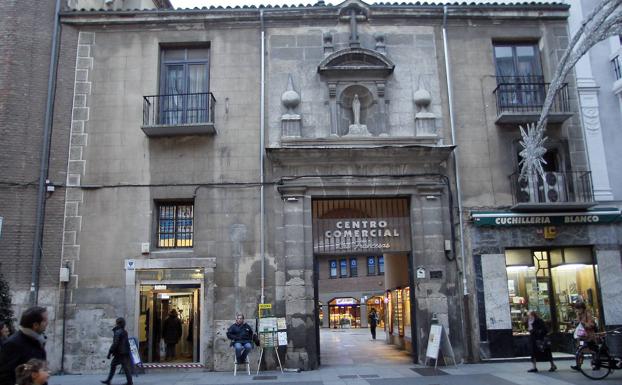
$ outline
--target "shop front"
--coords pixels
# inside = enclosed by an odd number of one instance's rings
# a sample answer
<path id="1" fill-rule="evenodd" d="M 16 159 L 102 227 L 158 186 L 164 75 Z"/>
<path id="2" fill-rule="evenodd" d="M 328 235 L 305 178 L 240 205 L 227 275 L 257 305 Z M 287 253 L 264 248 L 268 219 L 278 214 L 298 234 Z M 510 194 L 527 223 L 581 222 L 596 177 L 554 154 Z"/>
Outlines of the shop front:
<path id="1" fill-rule="evenodd" d="M 328 307 L 329 311 L 330 327 L 334 329 L 341 328 L 361 328 L 361 319 L 360 304 L 358 300 L 354 298 L 336 298 L 328 302 L 329 303 Z"/>
<path id="2" fill-rule="evenodd" d="M 530 356 L 529 334 L 526 323 L 528 311 L 537 311 L 551 332 L 553 351 L 573 353 L 575 348 L 573 336 L 576 316 L 574 306 L 577 302 L 583 302 L 595 319 L 600 330 L 620 323 L 620 300 L 612 294 L 621 288 L 618 277 L 622 272 L 619 247 L 620 242 L 618 223 L 620 216 L 619 210 L 614 209 L 606 210 L 600 209 L 587 212 L 573 213 L 526 214 L 514 213 L 472 213 L 474 226 L 472 227 L 473 255 L 477 286 L 477 307 L 480 335 L 480 355 L 484 358 Z"/>

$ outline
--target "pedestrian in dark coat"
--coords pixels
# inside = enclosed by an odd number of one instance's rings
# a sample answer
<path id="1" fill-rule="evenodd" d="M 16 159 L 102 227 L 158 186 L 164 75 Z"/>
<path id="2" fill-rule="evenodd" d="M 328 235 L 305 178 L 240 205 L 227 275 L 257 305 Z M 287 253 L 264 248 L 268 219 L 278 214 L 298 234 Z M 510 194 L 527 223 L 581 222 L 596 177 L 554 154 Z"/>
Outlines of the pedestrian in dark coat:
<path id="1" fill-rule="evenodd" d="M 4 345 L 8 338 L 10 334 L 10 330 L 8 324 L 8 322 L 0 322 L 0 351 L 2 350 L 2 346 Z"/>
<path id="2" fill-rule="evenodd" d="M 369 314 L 368 318 L 369 324 L 370 329 L 373 340 L 376 340 L 376 328 L 379 321 L 379 318 L 377 313 L 375 309 L 372 309 Z"/>
<path id="3" fill-rule="evenodd" d="M 231 340 L 231 346 L 235 347 L 236 358 L 236 362 L 241 364 L 246 362 L 248 353 L 252 350 L 253 334 L 254 334 L 252 329 L 244 320 L 244 316 L 241 314 L 237 314 L 235 323 L 231 325 L 227 331 L 227 338 Z"/>
<path id="4" fill-rule="evenodd" d="M 166 344 L 166 355 L 165 359 L 167 360 L 175 358 L 175 353 L 176 345 L 179 341 L 182 335 L 182 325 L 181 321 L 178 317 L 176 309 L 172 309 L 169 313 L 168 318 L 164 322 L 162 332 L 162 337 Z"/>
<path id="5" fill-rule="evenodd" d="M 46 361 L 46 355 L 45 347 L 46 337 L 44 333 L 47 327 L 48 321 L 48 316 L 46 308 L 35 306 L 24 311 L 20 319 L 20 330 L 15 333 L 7 339 L 0 352 L 0 385 L 16 385 L 15 369 L 20 365 L 25 363 L 34 358 Z"/>
<path id="6" fill-rule="evenodd" d="M 107 358 L 109 359 L 113 356 L 108 376 L 106 380 L 100 381 L 104 384 L 110 385 L 112 379 L 115 373 L 117 366 L 121 365 L 124 371 L 126 378 L 126 385 L 132 385 L 133 382 L 132 377 L 130 352 L 129 339 L 128 335 L 125 329 L 125 322 L 124 318 L 120 317 L 116 319 L 116 326 L 112 329 L 113 333 L 113 341 L 108 353 Z"/>
<path id="7" fill-rule="evenodd" d="M 527 372 L 538 372 L 536 361 L 549 361 L 551 365 L 549 371 L 553 373 L 557 368 L 553 361 L 550 345 L 547 337 L 548 331 L 544 322 L 535 311 L 530 311 L 528 314 L 527 326 L 530 334 L 531 354 L 531 360 L 534 367 Z"/>

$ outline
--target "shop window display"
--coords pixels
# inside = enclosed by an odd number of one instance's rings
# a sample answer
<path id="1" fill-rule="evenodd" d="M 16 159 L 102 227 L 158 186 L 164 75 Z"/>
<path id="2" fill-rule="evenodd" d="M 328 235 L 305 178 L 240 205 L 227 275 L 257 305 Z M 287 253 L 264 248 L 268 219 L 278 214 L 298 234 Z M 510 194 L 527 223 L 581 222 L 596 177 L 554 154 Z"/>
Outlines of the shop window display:
<path id="1" fill-rule="evenodd" d="M 528 335 L 525 322 L 528 311 L 533 310 L 538 312 L 551 331 L 571 333 L 575 316 L 573 307 L 574 303 L 581 301 L 585 303 L 597 319 L 599 304 L 596 292 L 595 270 L 590 247 L 544 250 L 518 249 L 506 250 L 506 261 L 510 309 L 513 335 Z"/>

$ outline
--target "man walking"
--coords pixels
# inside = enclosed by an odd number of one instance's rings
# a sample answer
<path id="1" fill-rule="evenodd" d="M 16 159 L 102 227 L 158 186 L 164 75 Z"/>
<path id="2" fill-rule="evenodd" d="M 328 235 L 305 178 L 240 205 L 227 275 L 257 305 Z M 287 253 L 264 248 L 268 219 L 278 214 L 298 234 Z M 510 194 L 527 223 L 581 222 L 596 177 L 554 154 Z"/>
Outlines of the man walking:
<path id="1" fill-rule="evenodd" d="M 130 349 L 128 335 L 124 328 L 126 323 L 124 318 L 120 317 L 116 319 L 116 325 L 113 329 L 113 342 L 109 350 L 107 358 L 109 359 L 113 356 L 110 369 L 109 374 L 106 380 L 100 381 L 104 384 L 110 385 L 118 365 L 121 365 L 124 371 L 127 381 L 125 385 L 133 385 L 130 358 Z"/>
<path id="2" fill-rule="evenodd" d="M 176 310 L 170 310 L 168 318 L 164 322 L 162 333 L 162 336 L 166 344 L 166 353 L 165 360 L 174 360 L 176 356 L 176 345 L 179 341 L 182 335 L 182 325 Z"/>
<path id="3" fill-rule="evenodd" d="M 47 327 L 48 321 L 48 314 L 46 308 L 35 306 L 24 311 L 21 316 L 20 321 L 20 330 L 7 339 L 0 352 L 0 385 L 13 385 L 16 383 L 15 370 L 18 366 L 25 363 L 33 358 L 39 359 L 45 361 L 46 357 L 45 345 L 46 339 L 44 333 Z"/>

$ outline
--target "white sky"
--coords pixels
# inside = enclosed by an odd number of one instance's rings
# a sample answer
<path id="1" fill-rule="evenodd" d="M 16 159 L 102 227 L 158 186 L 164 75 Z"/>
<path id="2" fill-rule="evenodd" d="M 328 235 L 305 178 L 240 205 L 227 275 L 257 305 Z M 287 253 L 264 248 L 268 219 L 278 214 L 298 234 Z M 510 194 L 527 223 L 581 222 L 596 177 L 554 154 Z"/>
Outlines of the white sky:
<path id="1" fill-rule="evenodd" d="M 186 8 L 220 6 L 255 5 L 280 5 L 304 5 L 315 4 L 318 0 L 295 0 L 291 1 L 283 0 L 170 0 L 174 7 L 179 8 Z M 389 0 L 379 1 L 367 0 L 366 4 L 373 4 L 379 2 L 393 3 L 396 2 L 400 3 L 404 2 L 411 3 L 416 3 L 417 0 Z M 530 2 L 534 0 L 493 0 L 499 3 L 512 2 L 520 3 L 523 2 Z M 444 1 L 440 0 L 420 0 L 421 2 L 436 3 L 438 2 L 443 3 L 447 2 L 450 3 L 454 1 L 450 0 Z M 342 3 L 345 0 L 325 0 L 325 3 L 335 5 Z M 469 0 L 468 2 L 482 3 L 491 2 L 491 0 Z M 545 0 L 535 0 L 535 2 L 550 2 Z M 564 0 L 557 0 L 557 2 L 564 2 Z"/>

